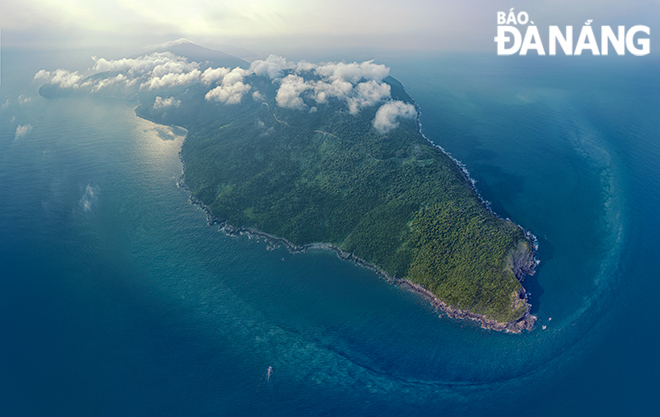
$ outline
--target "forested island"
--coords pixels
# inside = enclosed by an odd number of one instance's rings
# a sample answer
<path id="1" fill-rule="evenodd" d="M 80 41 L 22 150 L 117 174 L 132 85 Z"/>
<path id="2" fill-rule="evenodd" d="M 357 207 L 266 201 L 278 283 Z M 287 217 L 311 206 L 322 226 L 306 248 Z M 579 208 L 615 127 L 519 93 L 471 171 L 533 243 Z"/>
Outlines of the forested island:
<path id="1" fill-rule="evenodd" d="M 177 57 L 190 67 L 172 74 L 192 80 L 179 83 L 161 75 L 155 80 L 155 65 L 149 73 L 130 73 L 133 63 L 98 65 L 98 75 L 76 79 L 77 87 L 63 84 L 51 75 L 39 92 L 45 96 L 103 92 L 140 100 L 135 113 L 154 122 L 182 126 L 189 131 L 180 153 L 185 168 L 183 180 L 193 196 L 227 232 L 261 233 L 274 239 L 282 239 L 292 251 L 312 247 L 330 248 L 343 257 L 374 268 L 385 277 L 430 297 L 436 306 L 452 317 L 478 320 L 483 327 L 516 332 L 534 327 L 534 320 L 520 280 L 534 269 L 533 245 L 524 230 L 510 221 L 499 218 L 485 207 L 465 172 L 449 156 L 422 136 L 418 121 L 418 109 L 401 84 L 389 75 L 389 69 L 371 62 L 346 64 L 295 64 L 278 57 L 233 68 L 218 67 L 218 58 L 198 64 L 177 51 Z M 113 88 L 93 90 L 105 80 L 118 80 Z M 138 79 L 140 87 L 131 91 L 127 80 Z M 175 55 L 170 51 L 154 53 L 166 60 Z"/>

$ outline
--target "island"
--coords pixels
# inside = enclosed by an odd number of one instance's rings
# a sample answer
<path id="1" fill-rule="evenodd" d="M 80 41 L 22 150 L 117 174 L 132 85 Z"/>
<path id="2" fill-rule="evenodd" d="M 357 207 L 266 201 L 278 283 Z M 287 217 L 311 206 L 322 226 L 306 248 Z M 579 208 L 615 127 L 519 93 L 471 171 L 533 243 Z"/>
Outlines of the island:
<path id="1" fill-rule="evenodd" d="M 193 81 L 177 83 L 151 72 L 138 74 L 107 60 L 91 77 L 80 77 L 72 88 L 51 75 L 40 91 L 43 97 L 104 92 L 140 100 L 135 113 L 157 123 L 181 126 L 189 131 L 180 153 L 184 168 L 181 184 L 191 190 L 191 200 L 208 212 L 210 223 L 218 223 L 228 234 L 251 233 L 285 245 L 295 253 L 318 247 L 334 251 L 341 257 L 374 270 L 391 282 L 419 293 L 449 317 L 476 320 L 484 328 L 514 332 L 532 329 L 535 322 L 521 280 L 535 271 L 534 240 L 524 229 L 492 212 L 478 194 L 466 170 L 439 147 L 427 140 L 421 132 L 418 107 L 386 67 L 369 61 L 361 63 L 293 63 L 277 56 L 236 67 L 221 67 L 211 59 L 202 64 L 185 57 L 187 45 L 177 44 L 177 55 L 167 51 L 153 52 L 163 59 L 181 58 L 190 68 L 173 74 Z M 105 80 L 119 80 L 108 88 L 93 90 Z M 131 76 L 141 85 L 135 91 L 128 87 Z M 204 52 L 195 47 L 196 56 Z"/>

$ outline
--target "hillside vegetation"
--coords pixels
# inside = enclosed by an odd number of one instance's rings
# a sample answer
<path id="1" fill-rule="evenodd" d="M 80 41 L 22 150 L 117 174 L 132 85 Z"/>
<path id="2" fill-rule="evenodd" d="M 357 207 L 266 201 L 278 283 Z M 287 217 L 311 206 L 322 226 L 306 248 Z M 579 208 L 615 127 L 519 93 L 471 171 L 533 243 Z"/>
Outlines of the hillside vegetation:
<path id="1" fill-rule="evenodd" d="M 297 245 L 326 241 L 373 264 L 390 274 L 422 285 L 451 307 L 470 311 L 501 322 L 514 321 L 526 313 L 526 304 L 519 302 L 520 284 L 507 264 L 507 254 L 522 240 L 529 246 L 522 230 L 511 222 L 500 219 L 485 209 L 458 166 L 445 154 L 419 135 L 415 120 L 400 120 L 399 127 L 386 134 L 380 134 L 371 126 L 377 108 L 366 108 L 357 115 L 350 115 L 338 102 L 320 106 L 314 113 L 278 107 L 273 99 L 261 103 L 249 102 L 236 106 L 215 106 L 205 114 L 190 107 L 169 120 L 190 130 L 180 154 L 185 163 L 185 182 L 214 215 L 232 225 L 249 227 L 284 238 Z M 388 77 L 394 99 L 412 102 L 398 82 Z M 268 91 L 268 81 L 263 79 L 259 91 Z M 138 109 L 149 118 L 149 106 Z"/>

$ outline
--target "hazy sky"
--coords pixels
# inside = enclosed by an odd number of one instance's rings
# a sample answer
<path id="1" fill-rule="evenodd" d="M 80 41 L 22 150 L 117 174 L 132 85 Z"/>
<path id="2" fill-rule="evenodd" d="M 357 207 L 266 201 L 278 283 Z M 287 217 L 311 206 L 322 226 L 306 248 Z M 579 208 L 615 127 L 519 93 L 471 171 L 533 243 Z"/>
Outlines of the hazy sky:
<path id="1" fill-rule="evenodd" d="M 496 29 L 496 11 L 513 8 L 528 12 L 537 25 L 581 25 L 586 19 L 594 19 L 594 24 L 623 25 L 643 24 L 651 27 L 652 39 L 660 29 L 660 0 L 590 0 L 586 1 L 566 0 L 516 1 L 484 0 L 326 0 L 159 0 L 133 1 L 125 0 L 103 1 L 71 0 L 3 0 L 0 9 L 0 23 L 3 47 L 88 47 L 105 46 L 138 47 L 184 37 L 207 46 L 228 44 L 245 47 L 263 55 L 271 49 L 293 48 L 381 48 L 462 51 L 467 52 L 495 50 L 493 39 Z"/>

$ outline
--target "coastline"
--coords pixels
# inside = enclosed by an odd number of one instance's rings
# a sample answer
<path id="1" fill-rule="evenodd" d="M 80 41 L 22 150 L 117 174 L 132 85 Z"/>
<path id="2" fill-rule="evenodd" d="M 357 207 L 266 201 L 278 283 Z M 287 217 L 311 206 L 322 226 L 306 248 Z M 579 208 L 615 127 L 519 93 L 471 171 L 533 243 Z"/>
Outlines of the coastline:
<path id="1" fill-rule="evenodd" d="M 189 198 L 190 203 L 200 208 L 206 215 L 208 226 L 218 225 L 220 230 L 229 236 L 248 235 L 249 237 L 262 238 L 271 246 L 282 245 L 292 254 L 305 253 L 310 250 L 327 250 L 333 252 L 342 260 L 349 261 L 374 272 L 389 283 L 416 293 L 426 299 L 435 310 L 445 314 L 452 319 L 470 320 L 477 321 L 481 328 L 485 329 L 515 333 L 519 333 L 523 330 L 532 330 L 537 318 L 529 313 L 531 306 L 527 301 L 524 288 L 522 286 L 519 295 L 520 299 L 526 306 L 526 311 L 520 319 L 510 322 L 499 322 L 476 313 L 451 307 L 427 289 L 404 278 L 398 278 L 384 271 L 377 266 L 356 256 L 351 252 L 347 252 L 330 243 L 318 242 L 301 245 L 296 245 L 284 238 L 272 235 L 253 228 L 231 225 L 226 221 L 213 215 L 209 207 L 193 195 L 191 190 L 185 182 L 183 173 L 177 182 L 178 187 L 190 193 Z M 533 251 L 530 250 L 528 258 L 532 260 L 531 264 L 525 265 L 519 265 L 514 262 L 514 269 L 516 277 L 520 282 L 524 274 L 531 275 L 536 264 Z M 185 163 L 179 154 L 185 174 Z"/>
<path id="2" fill-rule="evenodd" d="M 312 243 L 300 246 L 295 245 L 283 238 L 271 235 L 255 229 L 230 225 L 226 221 L 213 216 L 210 209 L 192 194 L 192 190 L 186 185 L 183 179 L 185 172 L 185 163 L 179 151 L 179 158 L 182 163 L 183 171 L 180 178 L 177 182 L 177 186 L 186 190 L 190 193 L 190 201 L 204 210 L 207 216 L 207 223 L 211 225 L 218 224 L 223 231 L 229 235 L 246 234 L 257 237 L 262 237 L 271 243 L 285 245 L 290 253 L 302 253 L 312 249 L 332 250 L 340 259 L 349 260 L 363 267 L 368 268 L 395 285 L 406 288 L 423 296 L 438 310 L 442 311 L 449 317 L 457 319 L 469 319 L 479 322 L 482 328 L 517 333 L 524 329 L 532 330 L 537 318 L 529 313 L 531 306 L 528 302 L 526 292 L 522 284 L 525 275 L 533 275 L 535 266 L 540 262 L 535 257 L 535 252 L 538 248 L 538 241 L 535 236 L 521 226 L 516 224 L 523 232 L 529 246 L 522 250 L 512 248 L 509 256 L 510 268 L 521 285 L 517 293 L 518 298 L 514 301 L 512 307 L 516 310 L 524 306 L 524 312 L 520 318 L 511 322 L 499 322 L 468 310 L 462 310 L 451 307 L 428 290 L 404 278 L 398 278 L 390 275 L 375 265 L 368 262 L 329 243 Z M 415 122 L 418 133 L 432 146 L 438 149 L 450 158 L 462 173 L 468 185 L 472 189 L 484 208 L 497 217 L 501 219 L 492 209 L 489 202 L 484 199 L 476 188 L 476 182 L 470 175 L 464 164 L 455 158 L 443 148 L 430 140 L 422 133 L 421 116 L 421 110 L 414 100 L 407 93 L 416 111 L 416 117 Z M 140 104 L 133 110 L 137 116 L 157 125 L 181 128 L 175 125 L 168 125 L 155 121 L 138 111 Z M 43 93 L 40 88 L 40 94 L 45 97 L 48 95 Z"/>
<path id="3" fill-rule="evenodd" d="M 234 226 L 222 219 L 215 217 L 209 208 L 200 200 L 196 198 L 184 180 L 186 166 L 179 150 L 179 158 L 182 164 L 182 174 L 177 182 L 177 187 L 181 188 L 190 193 L 189 198 L 191 204 L 198 206 L 205 212 L 208 226 L 216 225 L 229 236 L 236 236 L 242 234 L 246 234 L 251 237 L 263 238 L 271 245 L 284 245 L 291 254 L 305 253 L 309 250 L 328 250 L 334 252 L 340 259 L 352 262 L 364 268 L 371 270 L 390 283 L 418 294 L 428 301 L 435 310 L 445 314 L 452 319 L 471 320 L 478 322 L 481 328 L 485 329 L 515 333 L 519 333 L 523 330 L 532 330 L 538 317 L 529 313 L 531 306 L 528 301 L 522 282 L 525 276 L 534 274 L 534 269 L 539 262 L 535 253 L 538 248 L 538 240 L 532 233 L 519 226 L 523 231 L 531 247 L 521 257 L 511 254 L 512 269 L 521 286 L 518 295 L 517 306 L 521 301 L 525 307 L 525 312 L 517 321 L 505 322 L 499 322 L 468 310 L 463 310 L 451 307 L 427 289 L 407 279 L 393 276 L 384 271 L 377 266 L 356 256 L 351 252 L 347 252 L 330 243 L 318 242 L 302 245 L 295 245 L 284 238 L 268 234 L 259 230 L 242 226 Z M 465 165 L 455 158 L 439 145 L 435 144 L 422 133 L 421 116 L 421 110 L 411 97 L 417 115 L 415 120 L 418 133 L 429 143 L 449 157 L 457 166 L 464 176 L 470 187 L 475 193 L 485 209 L 500 218 L 492 209 L 489 202 L 482 197 L 476 188 L 476 182 L 470 175 Z M 159 125 L 164 125 L 137 112 L 137 107 L 133 110 L 137 116 Z M 164 126 L 182 128 L 175 125 Z"/>
<path id="4" fill-rule="evenodd" d="M 522 318 L 515 322 L 501 323 L 486 318 L 480 315 L 464 310 L 453 309 L 437 298 L 434 294 L 422 287 L 409 281 L 405 280 L 413 291 L 418 292 L 431 299 L 432 303 L 439 309 L 445 312 L 452 318 L 477 320 L 481 322 L 483 328 L 519 333 L 521 329 L 532 330 L 537 318 L 529 313 L 531 306 L 528 301 L 525 289 L 522 285 L 525 276 L 534 274 L 536 266 L 541 262 L 535 255 L 538 248 L 538 239 L 535 235 L 518 224 L 513 223 L 521 229 L 531 246 L 529 256 L 527 256 L 527 265 L 513 265 L 514 274 L 521 285 L 519 296 L 526 306 L 526 311 Z M 464 163 L 453 156 L 440 145 L 435 143 L 425 136 L 422 130 L 421 115 L 421 109 L 409 94 L 417 114 L 415 120 L 417 131 L 427 142 L 449 157 L 457 166 L 485 209 L 498 218 L 506 220 L 493 211 L 490 202 L 483 198 L 476 186 L 476 180 L 472 178 Z M 514 329 L 509 329 L 507 325 L 513 325 Z"/>

